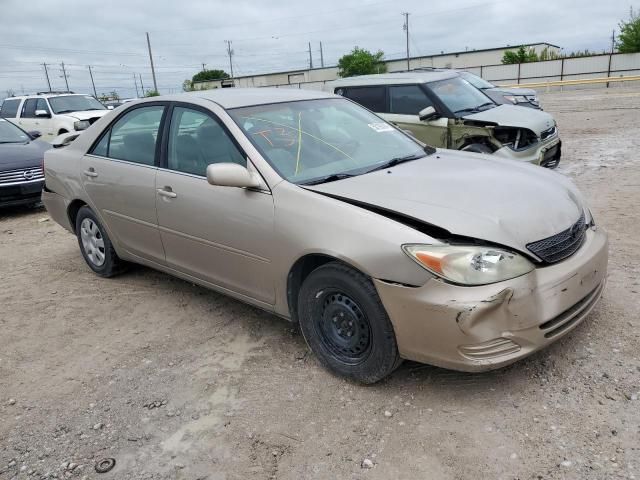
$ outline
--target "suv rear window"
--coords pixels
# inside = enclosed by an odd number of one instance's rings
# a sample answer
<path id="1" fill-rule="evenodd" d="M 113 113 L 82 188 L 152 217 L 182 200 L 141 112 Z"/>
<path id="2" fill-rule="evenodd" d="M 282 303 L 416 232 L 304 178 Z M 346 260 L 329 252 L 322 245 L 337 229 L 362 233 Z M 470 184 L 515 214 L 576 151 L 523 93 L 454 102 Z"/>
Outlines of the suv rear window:
<path id="1" fill-rule="evenodd" d="M 385 93 L 385 87 L 381 86 L 375 87 L 358 87 L 340 88 L 335 91 L 337 93 L 356 102 L 374 112 L 385 112 L 386 108 Z"/>
<path id="2" fill-rule="evenodd" d="M 20 99 L 8 99 L 4 101 L 0 110 L 0 117 L 5 118 L 16 118 L 18 109 L 20 103 Z"/>

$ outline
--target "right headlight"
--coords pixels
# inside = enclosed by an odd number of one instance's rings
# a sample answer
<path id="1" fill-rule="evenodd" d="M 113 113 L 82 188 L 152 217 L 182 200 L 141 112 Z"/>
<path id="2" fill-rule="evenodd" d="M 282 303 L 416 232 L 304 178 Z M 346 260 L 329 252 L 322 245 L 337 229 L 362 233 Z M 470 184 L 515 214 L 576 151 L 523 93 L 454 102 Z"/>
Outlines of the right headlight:
<path id="1" fill-rule="evenodd" d="M 91 123 L 87 120 L 81 120 L 74 122 L 74 129 L 77 131 L 85 130 L 85 129 L 89 128 L 90 124 Z"/>
<path id="2" fill-rule="evenodd" d="M 519 95 L 505 95 L 504 98 L 514 104 L 521 103 L 526 103 L 529 101 L 525 96 Z"/>
<path id="3" fill-rule="evenodd" d="M 535 267 L 529 260 L 519 254 L 502 249 L 487 246 L 443 245 L 430 245 L 410 244 L 402 246 L 404 252 L 421 266 L 439 277 L 454 283 L 465 285 L 484 285 L 498 282 L 524 275 L 532 271 Z"/>

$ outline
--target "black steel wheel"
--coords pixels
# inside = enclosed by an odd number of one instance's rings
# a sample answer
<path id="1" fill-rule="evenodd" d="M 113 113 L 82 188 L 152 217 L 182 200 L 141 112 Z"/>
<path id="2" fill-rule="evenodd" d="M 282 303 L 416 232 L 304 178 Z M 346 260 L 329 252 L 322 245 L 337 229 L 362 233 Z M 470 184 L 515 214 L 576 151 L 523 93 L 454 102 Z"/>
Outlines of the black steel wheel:
<path id="1" fill-rule="evenodd" d="M 389 375 L 401 363 L 393 327 L 370 278 L 358 271 L 344 264 L 337 262 L 330 262 L 314 270 L 304 281 L 300 290 L 298 300 L 298 313 L 301 330 L 306 341 L 323 366 L 341 376 L 363 383 L 374 383 Z"/>

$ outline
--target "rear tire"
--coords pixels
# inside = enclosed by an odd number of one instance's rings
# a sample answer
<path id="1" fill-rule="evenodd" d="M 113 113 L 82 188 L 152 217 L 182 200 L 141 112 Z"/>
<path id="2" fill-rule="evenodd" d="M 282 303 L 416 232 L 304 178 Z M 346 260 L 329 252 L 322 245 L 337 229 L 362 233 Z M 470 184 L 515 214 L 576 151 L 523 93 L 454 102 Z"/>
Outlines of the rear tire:
<path id="1" fill-rule="evenodd" d="M 393 372 L 401 362 L 393 327 L 371 280 L 361 273 L 341 263 L 332 262 L 315 269 L 303 282 L 298 299 L 298 308 L 301 331 L 308 345 L 325 368 L 338 375 L 366 384 L 374 383 L 384 378 Z"/>
<path id="2" fill-rule="evenodd" d="M 104 228 L 92 210 L 88 206 L 84 206 L 79 209 L 77 216 L 75 228 L 81 253 L 87 264 L 96 274 L 105 277 L 111 277 L 120 273 L 125 270 L 125 264 L 117 255 L 109 238 Z"/>

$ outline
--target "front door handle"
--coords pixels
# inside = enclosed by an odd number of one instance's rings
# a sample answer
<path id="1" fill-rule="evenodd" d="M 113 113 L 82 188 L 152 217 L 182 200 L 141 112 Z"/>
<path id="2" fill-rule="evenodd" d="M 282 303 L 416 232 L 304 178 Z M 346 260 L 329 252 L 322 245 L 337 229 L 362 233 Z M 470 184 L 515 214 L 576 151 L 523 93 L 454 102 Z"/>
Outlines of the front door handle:
<path id="1" fill-rule="evenodd" d="M 94 178 L 98 176 L 98 175 L 97 171 L 96 173 L 93 167 L 92 167 L 83 172 L 85 176 Z"/>
<path id="2" fill-rule="evenodd" d="M 176 198 L 177 194 L 176 193 L 172 191 L 171 187 L 166 187 L 157 189 L 158 194 L 161 196 L 169 198 Z"/>

